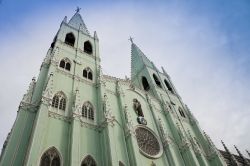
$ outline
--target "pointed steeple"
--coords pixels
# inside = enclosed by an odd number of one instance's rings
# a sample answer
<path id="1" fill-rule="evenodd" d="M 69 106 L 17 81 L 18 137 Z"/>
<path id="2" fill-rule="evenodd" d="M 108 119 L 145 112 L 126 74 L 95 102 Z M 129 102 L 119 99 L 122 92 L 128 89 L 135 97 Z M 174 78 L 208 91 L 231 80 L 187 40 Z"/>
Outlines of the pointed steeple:
<path id="1" fill-rule="evenodd" d="M 89 35 L 89 32 L 80 14 L 79 15 L 80 8 L 77 8 L 76 12 L 73 17 L 69 20 L 68 25 L 69 25 L 74 28 L 78 30 L 78 29 L 84 33 L 88 35 Z"/>
<path id="2" fill-rule="evenodd" d="M 240 151 L 236 146 L 235 144 L 234 146 L 239 156 L 242 160 L 244 163 L 244 164 L 248 165 L 249 164 L 247 160 L 245 158 Z"/>
<path id="3" fill-rule="evenodd" d="M 131 46 L 131 78 L 133 78 L 137 73 L 144 65 L 148 66 L 152 68 L 156 68 L 155 67 L 153 64 L 140 49 L 133 41 L 133 40 L 130 36 Z"/>
<path id="4" fill-rule="evenodd" d="M 232 155 L 230 151 L 228 149 L 223 141 L 221 139 L 221 142 L 226 152 L 230 158 L 230 164 L 234 166 L 234 165 L 237 166 L 238 165 L 237 162 L 236 157 L 235 159 L 234 155 Z"/>

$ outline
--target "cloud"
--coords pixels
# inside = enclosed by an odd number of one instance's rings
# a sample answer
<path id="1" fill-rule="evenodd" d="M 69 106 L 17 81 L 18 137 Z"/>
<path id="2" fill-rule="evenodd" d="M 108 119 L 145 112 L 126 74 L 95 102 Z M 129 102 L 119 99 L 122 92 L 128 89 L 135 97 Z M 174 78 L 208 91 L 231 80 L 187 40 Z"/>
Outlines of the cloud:
<path id="1" fill-rule="evenodd" d="M 149 58 L 158 66 L 164 66 L 171 77 L 175 86 L 185 102 L 190 108 L 200 123 L 201 127 L 209 134 L 219 148 L 221 148 L 220 139 L 223 139 L 233 152 L 235 152 L 232 147 L 235 143 L 241 150 L 250 149 L 250 135 L 248 130 L 250 115 L 248 108 L 250 97 L 248 69 L 249 63 L 249 49 L 242 49 L 249 41 L 242 37 L 244 34 L 230 30 L 231 34 L 228 33 L 229 29 L 221 25 L 220 21 L 224 21 L 224 15 L 219 14 L 217 19 L 212 15 L 205 15 L 207 13 L 195 14 L 188 8 L 184 5 L 177 4 L 153 5 L 141 5 L 131 2 L 127 4 L 123 2 L 119 2 L 108 6 L 97 5 L 93 8 L 94 4 L 87 6 L 81 3 L 79 6 L 86 7 L 82 15 L 90 31 L 97 31 L 100 42 L 100 54 L 102 61 L 103 72 L 113 76 L 122 77 L 130 75 L 130 44 L 128 40 L 129 36 L 133 36 L 135 42 Z M 51 7 L 44 15 L 44 9 L 25 17 L 20 24 L 16 25 L 19 31 L 13 30 L 6 35 L 2 35 L 0 54 L 1 58 L 0 65 L 1 84 L 0 95 L 0 126 L 5 126 L 5 128 L 0 130 L 0 145 L 2 144 L 14 121 L 16 116 L 16 111 L 23 94 L 24 94 L 32 77 L 38 75 L 40 65 L 64 15 L 71 17 L 72 3 L 70 7 L 64 6 L 58 7 L 55 12 Z M 61 12 L 59 8 L 66 9 Z"/>

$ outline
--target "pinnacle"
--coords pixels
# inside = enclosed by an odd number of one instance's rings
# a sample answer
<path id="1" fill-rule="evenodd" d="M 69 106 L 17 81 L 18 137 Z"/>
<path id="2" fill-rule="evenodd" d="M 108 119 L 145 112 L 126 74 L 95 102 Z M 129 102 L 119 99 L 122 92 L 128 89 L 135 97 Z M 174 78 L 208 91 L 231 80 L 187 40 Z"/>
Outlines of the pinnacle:
<path id="1" fill-rule="evenodd" d="M 79 7 L 76 11 L 76 12 L 73 17 L 69 20 L 68 25 L 69 25 L 76 29 L 81 31 L 86 34 L 89 35 L 89 32 L 79 12 L 80 10 L 80 9 Z"/>

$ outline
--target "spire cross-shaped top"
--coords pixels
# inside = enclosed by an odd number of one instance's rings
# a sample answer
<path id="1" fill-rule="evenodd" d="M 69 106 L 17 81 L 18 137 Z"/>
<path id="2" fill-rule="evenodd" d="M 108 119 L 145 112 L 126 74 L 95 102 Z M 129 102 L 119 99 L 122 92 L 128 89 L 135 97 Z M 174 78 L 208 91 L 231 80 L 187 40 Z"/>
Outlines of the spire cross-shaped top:
<path id="1" fill-rule="evenodd" d="M 133 43 L 133 39 L 130 35 L 129 41 L 130 39 L 131 43 Z"/>
<path id="2" fill-rule="evenodd" d="M 75 10 L 78 14 L 79 12 L 79 11 L 82 9 L 77 6 L 77 9 Z"/>

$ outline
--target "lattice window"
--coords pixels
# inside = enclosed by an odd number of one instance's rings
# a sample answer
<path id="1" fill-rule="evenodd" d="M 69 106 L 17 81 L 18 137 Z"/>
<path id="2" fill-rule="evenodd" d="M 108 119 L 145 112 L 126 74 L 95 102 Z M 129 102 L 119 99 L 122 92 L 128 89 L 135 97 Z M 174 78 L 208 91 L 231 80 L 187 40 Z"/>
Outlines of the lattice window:
<path id="1" fill-rule="evenodd" d="M 57 108 L 61 110 L 65 110 L 66 108 L 66 98 L 63 92 L 59 92 L 56 94 L 55 95 L 52 100 L 52 107 Z"/>
<path id="2" fill-rule="evenodd" d="M 58 96 L 54 96 L 52 102 L 52 107 L 58 108 L 59 101 L 59 97 Z"/>
<path id="3" fill-rule="evenodd" d="M 92 156 L 88 155 L 89 156 L 85 157 L 86 158 L 82 161 L 81 166 L 96 166 L 96 163 Z"/>
<path id="4" fill-rule="evenodd" d="M 59 66 L 59 67 L 64 69 L 70 71 L 71 65 L 71 61 L 67 58 L 65 58 L 61 60 Z"/>
<path id="5" fill-rule="evenodd" d="M 83 104 L 82 111 L 82 116 L 85 118 L 92 120 L 94 120 L 94 109 L 91 103 L 90 102 L 86 102 Z"/>
<path id="6" fill-rule="evenodd" d="M 93 78 L 92 70 L 88 67 L 84 69 L 83 72 L 83 77 L 88 78 L 86 79 L 92 80 Z"/>
<path id="7" fill-rule="evenodd" d="M 44 153 L 41 158 L 40 162 L 40 166 L 60 166 L 61 160 L 60 162 L 59 152 L 56 150 L 57 149 L 53 147 L 49 149 L 45 152 Z"/>

